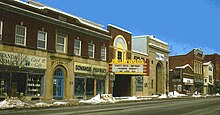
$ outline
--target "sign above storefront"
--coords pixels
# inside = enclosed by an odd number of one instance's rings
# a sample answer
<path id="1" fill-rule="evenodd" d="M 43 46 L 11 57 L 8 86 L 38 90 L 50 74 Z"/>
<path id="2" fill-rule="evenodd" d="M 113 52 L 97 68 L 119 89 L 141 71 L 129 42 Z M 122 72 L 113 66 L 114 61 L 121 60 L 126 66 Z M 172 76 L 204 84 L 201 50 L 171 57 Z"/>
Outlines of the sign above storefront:
<path id="1" fill-rule="evenodd" d="M 74 71 L 75 73 L 88 74 L 92 75 L 105 76 L 107 72 L 107 68 L 103 66 L 93 65 L 88 64 L 80 63 L 75 62 L 75 67 Z"/>
<path id="2" fill-rule="evenodd" d="M 0 51 L 0 64 L 2 65 L 15 66 L 19 66 L 19 68 L 23 67 L 32 68 L 42 69 L 46 69 L 46 67 L 47 59 L 43 57 L 41 57 L 29 55 L 24 54 L 20 53 L 16 53 L 10 52 Z"/>
<path id="3" fill-rule="evenodd" d="M 185 83 L 185 85 L 193 85 L 194 84 L 194 80 L 192 79 L 187 78 L 183 78 L 183 83 Z"/>

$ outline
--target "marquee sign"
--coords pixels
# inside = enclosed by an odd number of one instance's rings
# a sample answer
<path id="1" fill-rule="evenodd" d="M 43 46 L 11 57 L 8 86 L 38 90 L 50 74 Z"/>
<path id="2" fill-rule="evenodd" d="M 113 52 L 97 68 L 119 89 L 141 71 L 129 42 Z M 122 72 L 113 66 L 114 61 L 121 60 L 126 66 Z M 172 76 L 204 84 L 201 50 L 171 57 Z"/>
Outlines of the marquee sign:
<path id="1" fill-rule="evenodd" d="M 148 59 L 145 61 L 141 59 L 129 59 L 122 61 L 116 60 L 118 59 L 113 59 L 111 63 L 109 65 L 109 71 L 112 72 L 116 73 L 117 74 L 129 74 L 133 75 L 131 74 L 135 75 L 133 74 L 140 75 L 145 75 L 149 76 L 149 61 Z"/>

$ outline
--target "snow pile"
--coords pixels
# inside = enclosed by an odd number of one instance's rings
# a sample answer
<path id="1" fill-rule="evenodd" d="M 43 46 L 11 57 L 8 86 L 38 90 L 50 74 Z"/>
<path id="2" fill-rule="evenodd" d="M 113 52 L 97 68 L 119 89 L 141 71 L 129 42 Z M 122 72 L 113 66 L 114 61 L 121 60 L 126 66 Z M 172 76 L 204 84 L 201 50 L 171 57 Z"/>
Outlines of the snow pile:
<path id="1" fill-rule="evenodd" d="M 163 94 L 157 98 L 162 99 L 167 98 L 167 95 L 165 94 Z"/>
<path id="2" fill-rule="evenodd" d="M 42 102 L 38 102 L 40 103 L 36 103 L 33 107 L 50 107 L 52 105 Z"/>
<path id="3" fill-rule="evenodd" d="M 193 97 L 197 98 L 202 97 L 199 92 L 196 91 L 192 96 Z"/>
<path id="4" fill-rule="evenodd" d="M 82 103 L 93 104 L 108 103 L 114 103 L 115 101 L 113 97 L 111 96 L 113 95 L 105 94 L 101 95 L 101 99 L 100 96 L 100 94 L 97 95 L 89 100 L 81 100 L 78 102 Z"/>
<path id="5" fill-rule="evenodd" d="M 69 103 L 67 102 L 54 102 L 53 105 L 58 106 L 63 105 L 67 105 Z"/>
<path id="6" fill-rule="evenodd" d="M 220 96 L 219 92 L 218 94 L 217 92 L 216 96 Z"/>
<path id="7" fill-rule="evenodd" d="M 26 106 L 28 106 L 28 104 L 23 102 L 19 100 L 15 97 L 12 97 L 8 99 L 3 100 L 5 101 L 0 102 L 0 109 L 17 108 L 22 108 Z"/>
<path id="8" fill-rule="evenodd" d="M 159 95 L 152 95 L 151 97 L 153 98 L 154 97 L 159 97 Z"/>
<path id="9" fill-rule="evenodd" d="M 169 94 L 169 97 L 173 98 L 175 97 L 179 97 L 188 96 L 185 94 L 180 94 L 179 92 L 175 91 L 173 92 L 169 92 L 168 96 Z"/>

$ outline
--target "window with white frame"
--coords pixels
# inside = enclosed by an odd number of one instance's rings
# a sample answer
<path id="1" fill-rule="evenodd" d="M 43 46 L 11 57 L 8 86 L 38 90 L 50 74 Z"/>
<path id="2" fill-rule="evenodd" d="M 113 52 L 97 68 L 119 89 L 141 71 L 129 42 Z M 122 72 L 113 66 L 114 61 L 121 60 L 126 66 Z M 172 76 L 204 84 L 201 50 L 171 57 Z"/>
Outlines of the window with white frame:
<path id="1" fill-rule="evenodd" d="M 74 53 L 75 55 L 80 56 L 81 54 L 81 41 L 77 39 L 74 39 Z"/>
<path id="2" fill-rule="evenodd" d="M 66 39 L 67 37 L 66 36 L 61 34 L 57 34 L 56 45 L 56 51 L 59 52 L 65 53 L 66 51 L 65 46 L 66 48 Z"/>
<path id="3" fill-rule="evenodd" d="M 37 47 L 40 49 L 46 49 L 47 43 L 47 32 L 42 31 L 38 31 L 38 38 Z"/>
<path id="4" fill-rule="evenodd" d="M 2 33 L 3 27 L 3 23 L 4 22 L 0 21 L 0 40 L 2 40 Z"/>
<path id="5" fill-rule="evenodd" d="M 105 46 L 101 46 L 101 60 L 107 61 L 106 60 L 106 47 Z"/>
<path id="6" fill-rule="evenodd" d="M 91 43 L 89 43 L 88 46 L 88 54 L 89 58 L 94 58 L 95 45 Z"/>
<path id="7" fill-rule="evenodd" d="M 15 38 L 15 44 L 17 45 L 21 45 L 26 46 L 26 32 L 27 28 L 23 26 L 17 25 L 16 24 Z"/>

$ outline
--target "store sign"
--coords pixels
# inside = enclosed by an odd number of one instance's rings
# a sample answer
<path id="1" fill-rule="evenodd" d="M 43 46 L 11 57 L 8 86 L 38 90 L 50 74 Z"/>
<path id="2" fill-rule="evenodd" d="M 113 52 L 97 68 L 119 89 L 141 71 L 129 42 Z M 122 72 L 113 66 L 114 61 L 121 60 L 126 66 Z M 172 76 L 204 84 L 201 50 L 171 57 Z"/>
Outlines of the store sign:
<path id="1" fill-rule="evenodd" d="M 128 59 L 121 61 L 120 61 L 117 59 L 112 59 L 112 62 L 110 63 L 115 64 L 144 64 L 144 60 L 140 59 Z"/>
<path id="2" fill-rule="evenodd" d="M 22 64 L 24 67 L 33 68 L 42 69 L 46 69 L 47 59 L 43 57 L 33 56 L 29 55 L 25 55 L 23 56 L 24 60 L 23 59 Z"/>
<path id="3" fill-rule="evenodd" d="M 75 65 L 75 69 L 74 72 L 76 73 L 89 74 L 100 75 L 105 76 L 107 72 L 107 68 L 103 66 L 91 65 L 90 64 L 78 63 L 76 61 Z"/>
<path id="4" fill-rule="evenodd" d="M 143 65 L 131 64 L 130 65 L 124 64 L 113 64 L 112 67 L 112 72 L 129 72 L 133 73 L 134 72 L 139 73 L 143 73 Z"/>
<path id="5" fill-rule="evenodd" d="M 0 51 L 0 64 L 4 65 L 15 66 L 24 67 L 31 68 L 46 69 L 46 67 L 47 59 L 43 57 L 42 57 L 27 55 L 20 53 L 16 53 L 8 52 Z"/>
<path id="6" fill-rule="evenodd" d="M 160 53 L 157 53 L 156 51 L 156 59 L 159 60 L 164 61 L 164 55 Z"/>
<path id="7" fill-rule="evenodd" d="M 106 75 L 107 69 L 105 67 L 99 66 L 92 66 L 92 70 L 94 75 Z"/>
<path id="8" fill-rule="evenodd" d="M 9 52 L 0 51 L 0 63 L 1 65 L 5 65 L 18 66 L 18 64 L 19 58 L 18 60 L 19 56 L 19 53 L 15 53 Z"/>
<path id="9" fill-rule="evenodd" d="M 193 79 L 185 78 L 183 78 L 183 83 L 185 83 L 185 85 L 193 85 L 194 81 Z"/>
<path id="10" fill-rule="evenodd" d="M 91 74 L 92 67 L 90 67 L 92 66 L 88 64 L 76 63 L 75 64 L 75 71 L 76 73 L 80 73 Z"/>

